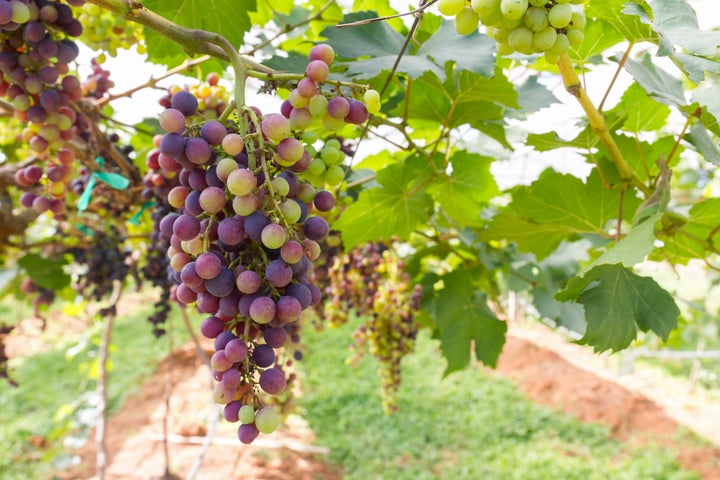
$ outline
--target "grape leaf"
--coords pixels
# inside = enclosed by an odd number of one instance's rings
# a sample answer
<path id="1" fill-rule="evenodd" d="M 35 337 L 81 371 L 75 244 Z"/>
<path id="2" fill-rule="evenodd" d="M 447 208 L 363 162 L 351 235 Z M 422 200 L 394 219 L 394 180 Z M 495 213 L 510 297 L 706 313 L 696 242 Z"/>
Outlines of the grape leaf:
<path id="1" fill-rule="evenodd" d="M 257 10 L 249 13 L 249 17 L 252 23 L 252 24 L 260 26 L 264 25 L 275 17 L 275 12 L 288 15 L 292 11 L 295 3 L 293 0 L 273 0 L 272 5 L 265 0 L 260 0 L 257 4 Z"/>
<path id="2" fill-rule="evenodd" d="M 432 207 L 432 198 L 422 189 L 415 188 L 427 179 L 429 174 L 426 161 L 418 157 L 410 157 L 405 162 L 388 166 L 377 172 L 377 180 L 381 187 L 370 188 L 361 192 L 357 201 L 348 207 L 333 227 L 341 231 L 344 245 L 348 249 L 363 242 L 396 237 L 405 240 L 418 225 L 427 220 L 429 211 Z"/>
<path id="3" fill-rule="evenodd" d="M 642 131 L 648 131 L 657 130 L 663 127 L 667 118 L 671 112 L 669 107 L 656 101 L 645 92 L 642 87 L 634 83 L 624 92 L 620 103 L 616 108 L 622 109 L 625 116 L 625 121 L 622 126 L 623 130 L 635 133 Z"/>
<path id="4" fill-rule="evenodd" d="M 427 72 L 417 80 L 413 81 L 406 105 L 408 118 L 434 122 L 454 128 L 464 124 L 469 124 L 482 130 L 484 122 L 503 118 L 503 107 L 519 109 L 518 95 L 512 83 L 511 84 L 499 69 L 490 79 L 466 70 L 451 76 L 444 82 L 432 72 Z M 405 105 L 400 105 L 392 112 L 403 117 Z"/>
<path id="5" fill-rule="evenodd" d="M 594 267 L 582 276 L 573 277 L 568 283 L 565 289 L 556 294 L 555 298 L 561 301 L 576 301 L 584 306 L 587 324 L 585 334 L 578 342 L 594 346 L 596 353 L 608 350 L 617 351 L 626 348 L 636 338 L 638 329 L 644 332 L 652 331 L 666 341 L 671 331 L 677 327 L 677 322 L 680 312 L 671 295 L 663 289 L 651 278 L 638 276 L 621 265 L 602 264 Z"/>
<path id="6" fill-rule="evenodd" d="M 657 32 L 660 38 L 660 49 L 657 54 L 662 56 L 674 53 L 676 45 L 682 47 L 692 53 L 703 56 L 717 56 L 720 43 L 720 32 L 700 30 L 695 10 L 685 0 L 649 0 L 648 2 L 652 10 L 653 19 L 651 24 L 653 29 Z"/>
<path id="7" fill-rule="evenodd" d="M 689 133 L 685 135 L 685 139 L 693 145 L 703 156 L 706 160 L 716 165 L 720 166 L 720 151 L 716 142 L 712 139 L 704 126 L 699 123 L 693 123 L 690 128 Z"/>
<path id="8" fill-rule="evenodd" d="M 709 249 L 720 249 L 720 202 L 720 198 L 711 198 L 695 204 L 689 211 L 689 217 L 681 224 L 664 225 L 663 229 L 658 232 L 658 237 L 665 244 L 657 251 L 657 255 L 650 258 L 666 259 L 680 263 L 684 263 L 693 258 L 706 258 Z"/>
<path id="9" fill-rule="evenodd" d="M 25 270 L 30 278 L 41 287 L 56 291 L 60 290 L 69 285 L 71 280 L 69 275 L 63 270 L 63 266 L 67 265 L 67 261 L 63 256 L 56 260 L 49 259 L 33 253 L 28 253 L 18 260 L 18 265 Z"/>
<path id="10" fill-rule="evenodd" d="M 585 38 L 581 45 L 577 47 L 570 47 L 569 52 L 570 58 L 574 63 L 585 64 L 589 63 L 593 57 L 599 56 L 609 48 L 623 41 L 624 37 L 621 33 L 605 21 L 597 19 L 592 21 L 588 22 L 584 32 Z"/>
<path id="11" fill-rule="evenodd" d="M 416 49 L 411 47 L 405 52 L 396 70 L 405 73 L 412 78 L 418 78 L 427 71 L 431 71 L 441 79 L 445 80 L 445 63 L 454 62 L 459 70 L 469 70 L 487 76 L 493 75 L 495 43 L 477 32 L 465 36 L 456 34 L 452 21 L 443 20 L 438 30 L 425 42 Z M 378 76 L 383 71 L 391 71 L 406 39 L 385 22 L 374 22 L 346 28 L 327 27 L 321 34 L 334 49 L 339 59 L 352 59 L 344 63 L 347 67 L 346 75 L 360 79 L 370 79 Z M 343 19 L 343 23 L 349 23 L 377 17 L 376 13 L 372 11 L 350 13 Z M 473 55 L 457 56 L 459 51 L 472 51 Z"/>
<path id="12" fill-rule="evenodd" d="M 441 343 L 441 350 L 448 363 L 445 374 L 465 368 L 471 360 L 471 347 L 474 342 L 475 357 L 486 365 L 494 367 L 504 344 L 507 324 L 497 319 L 487 305 L 487 298 L 472 284 L 473 272 L 458 269 L 440 278 L 444 286 L 429 302 L 428 311 L 433 319 L 437 330 L 436 334 Z"/>
<path id="13" fill-rule="evenodd" d="M 245 0 L 241 2 L 233 0 L 214 0 L 209 8 L 207 0 L 184 0 L 179 2 L 175 0 L 144 0 L 143 6 L 169 20 L 187 28 L 200 29 L 220 34 L 226 38 L 231 44 L 238 49 L 243 42 L 244 34 L 249 31 L 252 24 L 249 17 L 249 12 L 256 11 L 256 0 Z M 157 63 L 168 65 L 180 64 L 187 57 L 180 46 L 171 40 L 150 29 L 145 29 L 146 41 L 148 52 L 148 60 Z"/>
<path id="14" fill-rule="evenodd" d="M 529 186 L 518 187 L 512 192 L 513 200 L 506 209 L 494 217 L 486 229 L 478 237 L 482 240 L 492 240 L 505 239 L 516 242 L 520 250 L 534 253 L 539 260 L 546 257 L 558 246 L 561 240 L 580 234 L 592 234 L 607 235 L 606 229 L 608 222 L 617 216 L 620 195 L 618 191 L 606 189 L 596 171 L 589 176 L 586 183 L 574 176 L 547 170 L 541 174 L 540 178 Z M 640 201 L 626 196 L 623 202 L 624 218 L 632 215 Z"/>
<path id="15" fill-rule="evenodd" d="M 647 5 L 645 2 L 636 2 L 636 8 L 632 8 L 632 4 L 626 6 L 628 0 L 604 0 L 602 1 L 594 1 L 590 3 L 586 10 L 586 16 L 590 19 L 598 19 L 603 21 L 622 34 L 625 39 L 634 43 L 646 41 L 656 42 L 657 36 L 648 25 L 644 24 L 638 16 L 634 15 L 628 15 L 625 10 L 635 13 L 637 8 L 641 9 Z M 592 23 L 592 20 L 587 23 Z"/>
<path id="16" fill-rule="evenodd" d="M 450 217 L 462 227 L 473 226 L 479 226 L 484 223 L 480 218 L 480 213 L 483 203 L 498 194 L 498 189 L 489 168 L 493 159 L 462 151 L 456 151 L 450 161 L 453 171 L 447 176 L 440 177 L 428 190 L 433 198 Z"/>
<path id="17" fill-rule="evenodd" d="M 685 98 L 681 80 L 671 75 L 654 65 L 649 54 L 644 54 L 639 61 L 627 59 L 625 64 L 625 68 L 645 90 L 647 93 L 662 103 L 672 106 L 684 107 L 687 103 Z"/>

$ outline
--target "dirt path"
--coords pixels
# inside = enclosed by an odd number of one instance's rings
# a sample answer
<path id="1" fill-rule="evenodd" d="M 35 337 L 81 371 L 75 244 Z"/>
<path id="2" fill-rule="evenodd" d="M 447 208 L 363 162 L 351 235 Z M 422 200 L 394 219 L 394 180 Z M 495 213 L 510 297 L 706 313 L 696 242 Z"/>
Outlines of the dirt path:
<path id="1" fill-rule="evenodd" d="M 539 403 L 571 414 L 583 421 L 605 423 L 616 438 L 633 442 L 652 442 L 679 450 L 679 460 L 684 467 L 698 471 L 704 480 L 720 480 L 720 448 L 683 445 L 681 422 L 674 418 L 684 413 L 687 426 L 691 428 L 695 417 L 706 415 L 706 427 L 712 430 L 720 417 L 712 408 L 720 408 L 717 404 L 692 404 L 694 398 L 662 391 L 648 379 L 637 375 L 620 377 L 608 366 L 605 358 L 590 354 L 587 349 L 569 344 L 547 329 L 526 326 L 512 329 L 496 373 L 511 378 L 528 396 Z M 158 371 L 109 423 L 107 444 L 110 455 L 107 478 L 113 480 L 143 480 L 160 478 L 164 471 L 162 428 L 165 389 L 168 367 L 172 364 L 174 389 L 169 420 L 171 471 L 184 478 L 202 450 L 202 445 L 187 443 L 202 441 L 210 407 L 208 374 L 191 345 L 185 345 L 160 364 Z M 215 437 L 216 442 L 207 452 L 197 479 L 248 478 L 270 480 L 336 480 L 342 478 L 341 472 L 325 463 L 323 453 L 314 452 L 312 432 L 297 419 L 292 419 L 289 426 L 279 433 L 259 438 L 255 445 L 248 447 L 239 444 L 230 425 L 220 420 Z M 79 467 L 60 476 L 63 480 L 91 478 L 94 472 L 95 450 L 92 441 L 79 452 L 82 462 Z M 684 411 L 677 411 L 678 396 L 683 398 Z M 649 393 L 659 401 L 651 401 L 644 393 Z M 675 408 L 674 415 L 667 413 Z"/>
<path id="2" fill-rule="evenodd" d="M 550 330 L 536 324 L 512 328 L 497 368 L 498 374 L 511 378 L 525 394 L 536 402 L 573 415 L 583 422 L 595 422 L 607 425 L 615 438 L 626 441 L 652 443 L 673 448 L 679 452 L 678 460 L 685 468 L 697 471 L 706 480 L 720 480 L 720 426 L 720 404 L 714 403 L 698 394 L 691 395 L 681 382 L 645 372 L 619 375 L 616 369 L 609 368 L 607 357 L 594 355 L 587 349 L 567 342 Z M 683 439 L 683 428 L 691 429 L 716 445 L 706 447 L 690 446 Z"/>

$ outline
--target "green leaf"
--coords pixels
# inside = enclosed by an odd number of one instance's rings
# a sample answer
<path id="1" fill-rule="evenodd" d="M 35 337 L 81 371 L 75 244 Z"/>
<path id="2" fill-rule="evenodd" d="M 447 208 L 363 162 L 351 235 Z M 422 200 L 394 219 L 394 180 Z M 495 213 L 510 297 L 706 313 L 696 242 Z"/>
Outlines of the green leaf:
<path id="1" fill-rule="evenodd" d="M 431 301 L 430 313 L 434 320 L 443 355 L 447 360 L 446 374 L 465 368 L 471 360 L 471 347 L 474 342 L 475 357 L 488 366 L 495 367 L 504 343 L 508 324 L 497 319 L 487 305 L 486 296 L 475 288 L 472 281 L 473 271 L 457 270 L 440 278 L 444 286 Z"/>
<path id="2" fill-rule="evenodd" d="M 718 230 L 720 226 L 720 198 L 712 198 L 697 203 L 690 209 L 688 218 L 678 225 L 679 220 L 674 220 L 673 225 L 664 225 L 663 229 L 658 232 L 658 237 L 665 244 L 658 250 L 656 258 L 682 263 L 694 258 L 705 258 L 711 249 L 720 249 L 720 234 Z"/>
<path id="3" fill-rule="evenodd" d="M 720 151 L 717 144 L 710 136 L 706 128 L 700 123 L 693 123 L 688 133 L 684 138 L 693 145 L 703 156 L 706 160 L 716 165 L 720 166 Z"/>
<path id="4" fill-rule="evenodd" d="M 381 187 L 367 189 L 360 193 L 358 200 L 346 209 L 334 227 L 342 232 L 343 243 L 347 249 L 364 242 L 395 237 L 405 240 L 417 226 L 428 219 L 428 213 L 432 207 L 431 197 L 422 189 L 416 189 L 429 175 L 427 164 L 422 158 L 410 157 L 403 163 L 390 165 L 377 173 L 377 180 Z"/>
<path id="5" fill-rule="evenodd" d="M 232 45 L 238 48 L 242 45 L 245 32 L 249 31 L 252 25 L 248 13 L 256 10 L 256 0 L 214 0 L 210 6 L 206 0 L 144 0 L 143 6 L 169 20 L 187 28 L 200 29 L 223 35 Z M 147 39 L 148 59 L 152 62 L 169 65 L 179 64 L 188 57 L 179 45 L 158 33 L 146 28 L 145 33 Z"/>
<path id="6" fill-rule="evenodd" d="M 287 56 L 282 56 L 276 55 L 262 62 L 265 65 L 275 70 L 282 72 L 304 74 L 307 67 L 308 61 L 307 55 L 303 55 L 296 52 L 289 52 Z"/>
<path id="7" fill-rule="evenodd" d="M 468 71 L 462 71 L 450 77 L 444 82 L 432 72 L 427 72 L 417 80 L 413 81 L 407 102 L 407 115 L 409 119 L 425 120 L 454 128 L 467 123 L 481 130 L 485 121 L 503 118 L 503 107 L 515 109 L 519 108 L 517 91 L 499 69 L 491 79 Z M 404 106 L 400 105 L 393 113 L 403 116 Z"/>
<path id="8" fill-rule="evenodd" d="M 636 338 L 638 329 L 644 332 L 652 331 L 666 341 L 671 331 L 677 327 L 677 322 L 680 312 L 672 297 L 651 278 L 639 276 L 620 265 L 603 264 L 594 267 L 583 276 L 576 276 L 569 281 L 567 287 L 555 295 L 556 299 L 563 301 L 576 301 L 584 306 L 587 324 L 585 334 L 579 342 L 592 345 L 596 352 L 610 350 L 617 351 L 626 348 Z"/>
<path id="9" fill-rule="evenodd" d="M 640 62 L 630 59 L 626 59 L 625 68 L 645 90 L 648 94 L 666 105 L 682 107 L 687 103 L 684 95 L 684 91 L 681 80 L 671 75 L 654 65 L 650 54 L 646 54 L 641 57 Z"/>
<path id="10" fill-rule="evenodd" d="M 430 70 L 441 79 L 445 80 L 445 66 L 447 62 L 454 62 L 458 70 L 469 70 L 485 76 L 491 76 L 494 70 L 495 58 L 495 44 L 488 37 L 475 32 L 471 35 L 463 36 L 456 33 L 452 21 L 443 20 L 438 31 L 417 49 L 409 48 L 401 58 L 396 71 L 405 73 L 412 78 L 417 78 Z M 328 27 L 322 33 L 341 59 L 350 59 L 344 64 L 348 67 L 346 74 L 350 77 L 365 79 L 375 78 L 384 71 L 391 71 L 406 39 L 385 22 L 373 22 L 352 27 L 342 28 Z M 344 18 L 344 24 L 377 17 L 374 11 L 351 13 Z M 457 56 L 459 51 L 472 51 L 473 55 Z"/>
<path id="11" fill-rule="evenodd" d="M 649 96 L 640 85 L 634 83 L 625 91 L 617 108 L 622 109 L 626 119 L 622 126 L 623 130 L 635 133 L 642 131 L 648 131 L 657 130 L 663 127 L 670 113 L 670 108 L 656 101 Z"/>
<path id="12" fill-rule="evenodd" d="M 652 27 L 658 34 L 660 38 L 660 49 L 658 54 L 662 56 L 671 54 L 675 52 L 675 46 L 679 46 L 694 54 L 705 56 L 716 56 L 718 52 L 718 45 L 720 45 L 720 32 L 699 30 L 696 11 L 685 0 L 649 0 L 648 2 L 652 10 Z"/>
<path id="13" fill-rule="evenodd" d="M 627 40 L 635 43 L 645 41 L 656 42 L 657 38 L 651 28 L 647 25 L 636 15 L 628 15 L 624 10 L 628 0 L 602 0 L 600 1 L 592 1 L 586 9 L 586 15 L 588 19 L 597 19 L 605 22 L 618 32 Z M 642 8 L 646 6 L 645 2 L 637 2 Z M 637 13 L 637 9 L 631 9 L 629 13 Z M 587 23 L 592 24 L 592 20 Z"/>
<path id="14" fill-rule="evenodd" d="M 716 120 L 720 120 L 720 76 L 715 75 L 711 76 L 708 76 L 706 80 L 699 85 L 693 92 L 692 97 L 692 101 L 697 103 L 714 116 Z"/>
<path id="15" fill-rule="evenodd" d="M 617 217 L 620 191 L 605 189 L 596 170 L 589 176 L 586 183 L 574 176 L 547 170 L 541 174 L 540 178 L 529 186 L 519 187 L 512 192 L 513 199 L 507 209 L 494 217 L 487 228 L 480 235 L 480 240 L 494 240 L 505 239 L 516 242 L 520 251 L 533 252 L 539 260 L 550 254 L 562 240 L 581 234 L 595 234 L 606 236 L 609 222 Z M 628 218 L 637 207 L 640 200 L 626 197 L 623 203 L 624 218 Z"/>
<path id="16" fill-rule="evenodd" d="M 67 261 L 63 256 L 56 260 L 49 259 L 33 253 L 28 253 L 18 260 L 18 265 L 25 270 L 30 278 L 41 287 L 58 291 L 70 284 L 70 276 L 64 271 L 63 266 L 67 265 Z"/>
<path id="17" fill-rule="evenodd" d="M 276 12 L 287 15 L 292 11 L 295 3 L 293 0 L 273 0 L 272 5 L 266 0 L 260 0 L 257 4 L 257 11 L 249 13 L 249 17 L 252 24 L 260 26 L 264 25 L 275 17 Z"/>
<path id="18" fill-rule="evenodd" d="M 521 107 L 522 113 L 532 113 L 560 102 L 554 94 L 544 85 L 538 82 L 538 76 L 530 76 L 523 84 L 517 87 L 518 95 L 518 101 Z"/>
<path id="19" fill-rule="evenodd" d="M 483 203 L 497 195 L 498 191 L 496 184 L 490 170 L 492 159 L 463 151 L 456 151 L 450 160 L 452 171 L 450 175 L 441 177 L 428 188 L 428 192 L 446 213 L 463 228 L 469 226 L 479 226 L 484 223 L 480 218 L 480 213 Z"/>

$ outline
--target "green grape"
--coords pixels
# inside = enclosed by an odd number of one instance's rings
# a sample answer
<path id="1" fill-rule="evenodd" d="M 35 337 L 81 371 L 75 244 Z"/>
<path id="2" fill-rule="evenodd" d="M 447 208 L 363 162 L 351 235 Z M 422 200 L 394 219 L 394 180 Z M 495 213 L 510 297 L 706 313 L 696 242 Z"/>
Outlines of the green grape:
<path id="1" fill-rule="evenodd" d="M 515 50 L 506 43 L 499 43 L 499 41 L 496 45 L 498 55 L 508 55 L 513 54 Z"/>
<path id="2" fill-rule="evenodd" d="M 317 133 L 313 131 L 309 130 L 307 130 L 303 132 L 302 137 L 303 142 L 304 142 L 310 145 L 316 142 L 319 138 Z"/>
<path id="3" fill-rule="evenodd" d="M 571 26 L 581 30 L 585 28 L 586 24 L 586 17 L 583 11 L 577 12 L 572 12 Z"/>
<path id="4" fill-rule="evenodd" d="M 340 184 L 344 180 L 345 174 L 344 170 L 338 165 L 329 165 L 325 173 L 325 181 L 328 185 L 332 186 L 336 186 Z"/>
<path id="5" fill-rule="evenodd" d="M 585 0 L 570 0 L 570 3 L 573 4 L 577 5 L 581 5 L 583 4 Z"/>
<path id="6" fill-rule="evenodd" d="M 528 0 L 501 0 L 501 11 L 503 15 L 507 18 L 512 20 L 521 19 L 525 13 L 528 8 Z"/>
<path id="7" fill-rule="evenodd" d="M 579 29 L 575 28 L 568 28 L 566 33 L 570 46 L 574 47 L 578 47 L 582 44 L 584 40 L 584 36 L 583 32 Z"/>
<path id="8" fill-rule="evenodd" d="M 501 15 L 501 18 L 497 25 L 497 27 L 506 29 L 510 31 L 518 27 L 519 26 L 523 25 L 523 18 L 515 19 L 509 19 Z"/>
<path id="9" fill-rule="evenodd" d="M 480 21 L 483 25 L 490 26 L 499 26 L 501 22 L 504 18 L 500 10 L 498 9 L 490 14 L 486 15 L 480 15 Z"/>
<path id="10" fill-rule="evenodd" d="M 500 28 L 494 30 L 494 39 L 499 43 L 507 44 L 508 43 L 508 39 L 510 32 L 511 31 L 506 29 Z"/>
<path id="11" fill-rule="evenodd" d="M 545 7 L 545 6 L 548 2 L 548 0 L 529 0 L 529 4 L 532 6 L 537 7 Z"/>
<path id="12" fill-rule="evenodd" d="M 455 17 L 455 28 L 458 34 L 463 35 L 472 34 L 478 26 L 480 19 L 478 14 L 470 7 L 464 7 Z"/>
<path id="13" fill-rule="evenodd" d="M 556 64 L 559 60 L 560 55 L 554 53 L 549 50 L 546 50 L 544 56 L 545 54 L 545 59 L 548 63 L 552 64 Z"/>
<path id="14" fill-rule="evenodd" d="M 364 94 L 363 99 L 366 104 L 369 103 L 380 103 L 381 97 L 380 98 L 380 93 L 373 89 L 368 89 Z"/>
<path id="15" fill-rule="evenodd" d="M 313 176 L 318 176 L 322 175 L 325 171 L 326 165 L 321 158 L 314 158 L 311 162 L 307 170 L 308 173 Z"/>
<path id="16" fill-rule="evenodd" d="M 555 43 L 548 51 L 559 56 L 566 52 L 569 47 L 569 41 L 568 37 L 564 34 L 558 33 Z"/>
<path id="17" fill-rule="evenodd" d="M 509 35 L 508 39 L 508 43 L 510 47 L 519 52 L 529 54 L 534 53 L 533 44 L 533 32 L 529 29 L 527 27 L 521 26 L 512 31 Z"/>
<path id="18" fill-rule="evenodd" d="M 549 26 L 544 29 L 540 31 L 534 33 L 533 40 L 533 45 L 536 50 L 540 52 L 546 51 L 554 45 L 557 38 L 557 34 L 556 30 L 552 27 Z"/>
<path id="19" fill-rule="evenodd" d="M 500 12 L 500 6 L 501 0 L 471 0 L 471 7 L 482 17 L 487 17 Z"/>
<path id="20" fill-rule="evenodd" d="M 308 104 L 308 108 L 311 114 L 315 117 L 319 117 L 323 116 L 327 112 L 328 100 L 323 94 L 317 94 L 309 99 Z"/>
<path id="21" fill-rule="evenodd" d="M 338 149 L 333 146 L 326 146 L 321 149 L 320 154 L 321 158 L 325 164 L 330 165 L 340 164 L 344 158 L 344 154 Z"/>
<path id="22" fill-rule="evenodd" d="M 566 4 L 570 2 L 570 0 L 555 0 L 555 3 L 558 4 Z"/>
<path id="23" fill-rule="evenodd" d="M 530 7 L 526 12 L 523 18 L 524 24 L 534 32 L 538 32 L 544 29 L 548 26 L 549 22 L 548 17 L 548 12 L 546 8 L 542 7 Z"/>
<path id="24" fill-rule="evenodd" d="M 560 29 L 568 26 L 572 18 L 572 7 L 567 4 L 557 4 L 553 6 L 549 13 L 549 23 L 557 29 Z"/>
<path id="25" fill-rule="evenodd" d="M 445 16 L 454 16 L 461 12 L 465 6 L 465 0 L 438 0 L 438 9 L 441 14 Z"/>

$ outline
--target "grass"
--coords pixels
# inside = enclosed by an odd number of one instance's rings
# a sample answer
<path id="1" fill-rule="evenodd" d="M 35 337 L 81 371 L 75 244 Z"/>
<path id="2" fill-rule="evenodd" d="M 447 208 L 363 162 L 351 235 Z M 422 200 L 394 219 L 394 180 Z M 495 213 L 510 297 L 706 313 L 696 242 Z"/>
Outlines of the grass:
<path id="1" fill-rule="evenodd" d="M 95 383 L 88 375 L 88 367 L 92 368 L 93 353 L 96 349 L 101 326 L 100 321 L 86 332 L 65 336 L 50 350 L 22 359 L 13 359 L 13 377 L 20 385 L 16 388 L 0 382 L 0 408 L 3 420 L 0 425 L 0 477 L 5 480 L 46 478 L 68 458 L 63 456 L 62 437 L 68 434 L 82 435 L 92 417 Z M 109 374 L 108 395 L 108 406 L 110 414 L 119 410 L 124 399 L 153 373 L 156 363 L 167 354 L 167 340 L 154 338 L 147 317 L 152 310 L 152 304 L 148 303 L 130 316 L 116 318 L 111 342 L 119 347 L 111 349 L 110 358 L 112 369 Z M 175 342 L 187 341 L 187 335 L 176 328 Z M 45 439 L 49 445 L 41 447 L 31 445 L 32 439 Z M 74 351 L 78 353 L 71 357 L 67 354 Z"/>
<path id="2" fill-rule="evenodd" d="M 310 425 L 317 436 L 317 443 L 332 449 L 328 460 L 342 467 L 348 480 L 390 479 L 395 480 L 451 479 L 606 480 L 666 479 L 673 480 L 699 478 L 695 474 L 682 470 L 674 460 L 674 452 L 658 447 L 631 447 L 612 440 L 603 426 L 582 424 L 571 418 L 538 406 L 522 396 L 510 382 L 488 375 L 477 369 L 458 372 L 442 379 L 444 363 L 440 358 L 435 343 L 425 336 L 421 336 L 417 351 L 405 361 L 399 401 L 400 411 L 390 416 L 382 414 L 374 359 L 366 358 L 357 369 L 344 365 L 352 327 L 318 333 L 309 331 L 304 334 L 307 349 L 302 364 L 304 397 L 300 400 Z"/>

